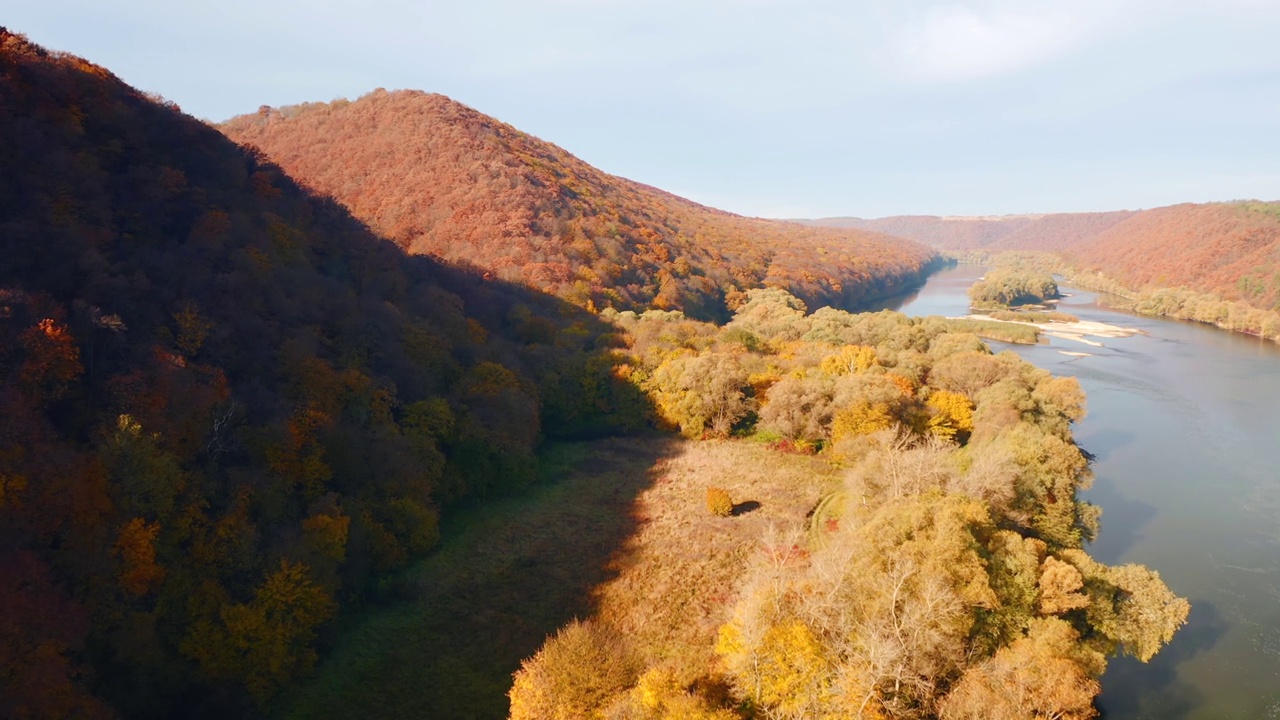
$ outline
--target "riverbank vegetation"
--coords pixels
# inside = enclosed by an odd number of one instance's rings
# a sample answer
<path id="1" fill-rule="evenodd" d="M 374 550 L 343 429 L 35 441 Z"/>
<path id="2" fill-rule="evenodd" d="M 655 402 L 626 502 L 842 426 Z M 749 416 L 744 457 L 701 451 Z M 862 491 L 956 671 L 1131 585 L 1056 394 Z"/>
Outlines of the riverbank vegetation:
<path id="1" fill-rule="evenodd" d="M 952 333 L 934 319 L 912 319 L 892 313 L 856 316 L 823 309 L 809 315 L 797 300 L 777 291 L 756 291 L 731 322 L 722 329 L 671 315 L 622 313 L 615 319 L 634 339 L 638 362 L 632 375 L 654 395 L 660 419 L 690 438 L 707 438 L 719 462 L 696 462 L 641 498 L 643 526 L 615 560 L 620 576 L 599 588 L 597 613 L 565 627 L 523 664 L 511 692 L 512 718 L 1094 717 L 1092 701 L 1107 657 L 1120 652 L 1148 660 L 1183 622 L 1189 607 L 1145 567 L 1100 565 L 1081 549 L 1096 531 L 1097 511 L 1076 495 L 1089 481 L 1088 462 L 1071 439 L 1070 424 L 1083 415 L 1083 396 L 1074 380 L 1053 377 L 1009 353 L 994 355 L 972 334 Z M 704 510 L 701 493 L 710 484 L 749 498 L 734 483 L 789 462 L 791 452 L 836 469 L 831 480 L 802 483 L 814 503 L 778 508 L 786 517 L 765 527 L 744 517 L 718 517 Z M 761 455 L 761 444 L 780 455 L 772 461 Z M 710 544 L 705 538 L 722 535 L 734 539 Z"/>
<path id="2" fill-rule="evenodd" d="M 1067 313 L 1052 311 L 1020 310 L 1000 310 L 988 313 L 989 317 L 996 320 L 1010 322 L 1043 323 L 1072 323 L 1080 321 L 1078 317 Z"/>
<path id="3" fill-rule="evenodd" d="M 984 277 L 969 288 L 968 294 L 974 309 L 1005 309 L 1013 306 L 1040 305 L 1059 297 L 1057 284 L 1050 274 L 1015 265 L 998 264 L 988 271 Z"/>
<path id="4" fill-rule="evenodd" d="M 1132 212 L 1063 214 L 977 218 L 902 217 L 834 224 L 883 231 L 928 243 L 962 262 L 989 264 L 1007 256 L 1042 256 L 1041 269 L 1061 275 L 1079 287 L 1111 293 L 1117 306 L 1140 313 L 1195 321 L 1280 342 L 1280 202 L 1244 201 L 1176 205 Z"/>
<path id="5" fill-rule="evenodd" d="M 1107 274 L 1081 269 L 1059 254 L 1047 252 L 1011 252 L 995 253 L 960 253 L 957 261 L 969 261 L 998 266 L 1024 268 L 1034 272 L 1060 276 L 1071 285 L 1107 294 L 1102 300 L 1119 309 L 1142 314 L 1206 323 L 1223 329 L 1257 336 L 1275 342 L 1280 342 L 1280 307 L 1268 308 L 1237 300 L 1224 299 L 1220 294 L 1195 291 L 1184 287 L 1150 287 L 1138 291 Z M 1254 274 L 1238 279 L 1236 284 L 1244 288 L 1255 287 L 1262 281 Z M 1025 315 L 1009 319 L 1027 322 L 1041 322 Z M 990 315 L 997 319 L 1006 319 L 1004 315 L 994 312 Z M 1050 322 L 1066 321 L 1051 318 Z M 1265 209 L 1273 204 L 1262 204 Z"/>
<path id="6" fill-rule="evenodd" d="M 1215 294 L 1198 292 L 1185 288 L 1161 288 L 1136 291 L 1101 273 L 1081 271 L 1069 266 L 1062 266 L 1060 272 L 1072 284 L 1082 288 L 1107 293 L 1112 297 L 1104 299 L 1117 308 L 1147 315 L 1160 316 L 1205 323 L 1227 330 L 1256 336 L 1275 342 L 1280 342 L 1280 309 L 1264 309 L 1239 301 L 1226 300 Z M 1242 278 L 1241 283 L 1248 282 L 1250 278 Z"/>

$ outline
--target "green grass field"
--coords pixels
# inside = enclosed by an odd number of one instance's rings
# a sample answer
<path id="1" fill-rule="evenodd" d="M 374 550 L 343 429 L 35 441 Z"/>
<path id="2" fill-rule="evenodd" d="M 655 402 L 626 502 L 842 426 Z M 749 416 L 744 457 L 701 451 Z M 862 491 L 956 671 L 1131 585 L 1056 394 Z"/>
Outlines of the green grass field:
<path id="1" fill-rule="evenodd" d="M 548 449 L 545 478 L 526 494 L 457 513 L 446 525 L 439 550 L 405 572 L 409 598 L 374 607 L 353 618 L 337 633 L 337 640 L 312 677 L 277 702 L 274 715 L 281 718 L 494 719 L 507 717 L 507 689 L 521 660 L 535 653 L 547 635 L 574 617 L 585 617 L 593 612 L 591 590 L 610 579 L 609 559 L 635 531 L 633 508 L 637 495 L 652 484 L 655 464 L 680 448 L 680 441 L 662 436 L 558 445 Z"/>

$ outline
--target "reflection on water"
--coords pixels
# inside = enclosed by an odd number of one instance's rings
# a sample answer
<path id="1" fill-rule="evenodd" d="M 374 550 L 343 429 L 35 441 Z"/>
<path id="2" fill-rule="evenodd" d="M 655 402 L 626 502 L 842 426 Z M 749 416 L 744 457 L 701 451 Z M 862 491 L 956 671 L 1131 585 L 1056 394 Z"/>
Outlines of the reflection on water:
<path id="1" fill-rule="evenodd" d="M 1155 568 L 1175 592 L 1193 600 L 1189 622 L 1172 643 L 1147 665 L 1128 658 L 1114 660 L 1104 678 L 1100 705 L 1108 719 L 1280 718 L 1280 471 L 1280 346 L 1198 324 L 1130 315 L 1099 306 L 1097 294 L 1066 288 L 1061 310 L 1086 319 L 1137 328 L 1146 334 L 1103 341 L 1101 349 L 1055 338 L 1040 346 L 1004 346 L 1056 374 L 1077 376 L 1088 396 L 1089 414 L 1074 430 L 1079 443 L 1096 457 L 1094 487 L 1084 495 L 1103 509 L 1102 530 L 1090 551 L 1107 563 L 1137 562 Z M 962 266 L 935 274 L 920 290 L 882 306 L 909 314 L 958 316 L 968 314 L 967 288 L 984 273 L 982 267 Z M 1091 357 L 1068 357 L 1062 351 L 1087 351 Z"/>

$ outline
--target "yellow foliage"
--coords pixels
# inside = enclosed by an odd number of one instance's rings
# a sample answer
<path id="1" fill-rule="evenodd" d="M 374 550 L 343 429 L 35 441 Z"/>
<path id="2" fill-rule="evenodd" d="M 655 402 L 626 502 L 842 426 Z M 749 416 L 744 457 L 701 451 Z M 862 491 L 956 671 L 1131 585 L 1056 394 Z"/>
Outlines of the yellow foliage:
<path id="1" fill-rule="evenodd" d="M 636 678 L 636 668 L 620 637 L 595 621 L 572 621 L 547 640 L 537 654 L 523 662 L 521 668 L 515 673 L 513 686 L 509 692 L 510 706 L 509 720 L 576 720 L 599 717 L 614 698 L 631 686 Z"/>
<path id="2" fill-rule="evenodd" d="M 708 487 L 706 494 L 706 500 L 709 511 L 714 515 L 722 517 L 727 517 L 731 515 L 733 510 L 734 504 L 728 492 L 721 488 L 717 487 Z"/>
<path id="3" fill-rule="evenodd" d="M 808 343 L 797 341 L 784 341 L 775 344 L 777 349 L 775 353 L 780 360 L 788 361 L 793 360 L 804 353 L 805 349 L 808 347 Z"/>
<path id="4" fill-rule="evenodd" d="M 643 673 L 632 692 L 632 704 L 639 707 L 641 717 L 647 720 L 733 720 L 739 716 L 727 710 L 714 707 L 704 698 L 685 689 L 671 671 L 665 668 L 653 668 Z"/>
<path id="5" fill-rule="evenodd" d="M 927 403 L 934 412 L 928 421 L 928 431 L 946 439 L 966 439 L 973 429 L 973 405 L 965 394 L 944 390 L 938 390 L 931 395 Z"/>
<path id="6" fill-rule="evenodd" d="M 736 676 L 740 688 L 750 693 L 754 702 L 767 709 L 771 717 L 798 718 L 820 718 L 841 716 L 830 712 L 837 702 L 837 674 L 834 665 L 826 656 L 822 645 L 810 629 L 802 622 L 791 620 L 769 626 L 753 646 L 734 622 L 721 627 L 716 649 Z"/>
<path id="7" fill-rule="evenodd" d="M 660 710 L 669 698 L 683 691 L 673 674 L 668 670 L 661 668 L 655 668 L 647 671 L 641 676 L 633 692 L 642 708 L 649 711 Z"/>
<path id="8" fill-rule="evenodd" d="M 879 364 L 876 348 L 869 346 L 845 345 L 837 353 L 826 357 L 821 362 L 821 371 L 833 376 L 840 376 L 863 372 Z"/>
<path id="9" fill-rule="evenodd" d="M 658 367 L 645 385 L 651 392 L 660 419 L 669 426 L 678 426 L 687 437 L 697 437 L 707 432 L 722 436 L 728 435 L 734 424 L 755 408 L 755 399 L 746 397 L 748 375 L 737 355 L 727 353 L 713 353 L 698 355 L 680 352 L 669 355 Z"/>
<path id="10" fill-rule="evenodd" d="M 769 389 L 782 378 L 776 371 L 769 371 L 749 374 L 747 380 L 747 384 L 752 388 L 754 397 L 759 398 L 765 397 Z"/>
<path id="11" fill-rule="evenodd" d="M 832 442 L 837 443 L 846 438 L 874 433 L 891 428 L 894 420 L 886 403 L 871 403 L 860 401 L 836 413 L 832 423 Z"/>
<path id="12" fill-rule="evenodd" d="M 760 698 L 766 705 L 777 708 L 785 713 L 797 713 L 812 705 L 816 696 L 830 694 L 830 669 L 821 645 L 809 629 L 801 622 L 792 622 L 771 628 L 765 633 L 762 651 L 762 678 Z"/>

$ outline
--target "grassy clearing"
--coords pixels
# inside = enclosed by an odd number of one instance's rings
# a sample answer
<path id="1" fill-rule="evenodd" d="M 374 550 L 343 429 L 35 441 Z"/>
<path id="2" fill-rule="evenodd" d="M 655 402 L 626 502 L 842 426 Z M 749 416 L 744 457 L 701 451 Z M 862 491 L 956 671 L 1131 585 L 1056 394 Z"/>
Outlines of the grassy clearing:
<path id="1" fill-rule="evenodd" d="M 459 514 L 446 529 L 440 550 L 408 572 L 411 598 L 369 611 L 341 632 L 333 650 L 311 679 L 282 700 L 275 715 L 285 718 L 505 718 L 512 672 L 541 646 L 546 636 L 573 618 L 597 614 L 624 631 L 654 664 L 661 661 L 691 681 L 715 665 L 711 652 L 717 627 L 727 620 L 749 560 L 770 537 L 787 538 L 803 531 L 809 511 L 838 484 L 835 469 L 819 458 L 779 453 L 755 442 L 690 442 L 660 436 L 560 445 L 548 451 L 552 478 L 525 495 Z M 714 517 L 707 509 L 705 495 L 709 484 L 725 488 L 737 505 L 731 517 Z"/>
<path id="2" fill-rule="evenodd" d="M 1040 323 L 1072 323 L 1080 321 L 1078 317 L 1070 314 L 1054 311 L 1050 311 L 1015 309 L 994 311 L 989 316 L 996 320 L 1017 322 Z"/>
<path id="3" fill-rule="evenodd" d="M 678 453 L 654 466 L 656 482 L 637 497 L 634 514 L 640 526 L 610 564 L 616 576 L 596 590 L 600 617 L 621 631 L 644 654 L 647 666 L 665 665 L 688 683 L 715 667 L 713 652 L 718 627 L 728 620 L 750 560 L 767 542 L 792 542 L 803 534 L 807 516 L 822 497 L 839 485 L 838 472 L 824 459 L 776 452 L 760 444 L 740 441 L 685 443 Z M 739 507 L 738 515 L 717 518 L 708 511 L 704 495 L 709 485 L 725 488 Z"/>
<path id="4" fill-rule="evenodd" d="M 280 702 L 275 716 L 287 718 L 505 718 L 511 677 L 522 659 L 534 653 L 548 634 L 572 618 L 590 615 L 594 606 L 591 591 L 616 573 L 609 560 L 636 530 L 635 497 L 658 477 L 665 477 L 663 459 L 681 451 L 683 443 L 663 436 L 560 445 L 549 450 L 550 479 L 526 494 L 459 514 L 447 528 L 440 549 L 408 572 L 410 598 L 368 611 L 343 630 L 329 656 L 312 677 Z M 694 505 L 706 513 L 701 489 Z"/>
<path id="5" fill-rule="evenodd" d="M 1039 330 L 1031 325 L 987 319 L 977 314 L 962 318 L 951 318 L 947 319 L 949 332 L 969 332 L 982 338 L 1017 344 L 1036 344 L 1039 340 Z"/>

